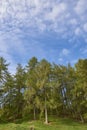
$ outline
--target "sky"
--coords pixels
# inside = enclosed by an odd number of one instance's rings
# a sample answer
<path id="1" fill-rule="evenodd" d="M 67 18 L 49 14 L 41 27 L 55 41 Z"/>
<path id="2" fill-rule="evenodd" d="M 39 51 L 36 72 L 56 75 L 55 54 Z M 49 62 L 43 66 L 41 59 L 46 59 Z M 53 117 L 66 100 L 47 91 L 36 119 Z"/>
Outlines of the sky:
<path id="1" fill-rule="evenodd" d="M 34 56 L 38 58 L 38 60 L 40 60 L 44 58 L 48 60 L 49 62 L 53 63 L 66 65 L 70 62 L 73 66 L 78 60 L 78 59 L 85 58 L 87 58 L 87 0 L 0 0 L 0 57 L 4 57 L 9 64 L 10 62 L 9 70 L 11 73 L 15 73 L 15 69 L 18 63 L 20 63 L 24 66 L 26 65 L 29 60 L 30 59 Z"/>

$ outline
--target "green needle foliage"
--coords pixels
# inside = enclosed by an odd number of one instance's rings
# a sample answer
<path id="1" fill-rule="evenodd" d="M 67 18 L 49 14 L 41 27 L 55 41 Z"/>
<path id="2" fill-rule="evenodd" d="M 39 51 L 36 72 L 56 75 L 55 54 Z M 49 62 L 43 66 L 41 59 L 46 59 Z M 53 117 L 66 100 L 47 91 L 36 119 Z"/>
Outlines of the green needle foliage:
<path id="1" fill-rule="evenodd" d="M 23 68 L 21 64 L 18 64 L 16 69 L 16 73 L 13 75 L 9 73 L 8 69 L 8 65 L 5 59 L 1 57 L 0 58 L 0 119 L 4 121 L 4 122 L 13 121 L 15 122 L 17 119 L 24 120 L 30 119 L 35 120 L 40 119 L 38 120 L 42 120 L 47 124 L 49 124 L 50 119 L 50 115 L 53 115 L 57 117 L 66 117 L 71 118 L 75 120 L 81 121 L 83 123 L 87 121 L 87 59 L 81 59 L 80 58 L 73 68 L 70 64 L 70 63 L 66 66 L 62 65 L 52 64 L 46 60 L 44 59 L 40 60 L 40 61 L 35 57 L 31 58 L 28 62 L 26 66 Z"/>

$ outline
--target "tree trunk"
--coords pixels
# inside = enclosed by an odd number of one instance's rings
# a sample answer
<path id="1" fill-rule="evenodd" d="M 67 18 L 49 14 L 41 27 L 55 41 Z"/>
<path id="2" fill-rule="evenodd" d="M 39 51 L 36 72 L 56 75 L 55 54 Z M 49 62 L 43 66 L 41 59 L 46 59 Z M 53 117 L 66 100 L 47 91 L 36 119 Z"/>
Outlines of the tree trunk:
<path id="1" fill-rule="evenodd" d="M 47 108 L 46 99 L 46 95 L 45 98 L 45 123 L 48 124 L 48 117 Z"/>
<path id="2" fill-rule="evenodd" d="M 42 117 L 44 112 L 44 109 L 41 109 L 40 115 L 39 117 L 40 121 Z"/>
<path id="3" fill-rule="evenodd" d="M 84 120 L 80 112 L 80 118 L 82 123 L 84 123 Z"/>

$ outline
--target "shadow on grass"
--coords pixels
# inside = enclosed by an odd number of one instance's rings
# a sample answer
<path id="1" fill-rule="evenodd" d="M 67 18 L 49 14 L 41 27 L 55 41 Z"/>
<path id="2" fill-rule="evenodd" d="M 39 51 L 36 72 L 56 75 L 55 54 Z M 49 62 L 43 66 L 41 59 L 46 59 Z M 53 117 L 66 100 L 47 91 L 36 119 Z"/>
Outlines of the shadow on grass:
<path id="1" fill-rule="evenodd" d="M 13 121 L 13 123 L 18 124 L 22 124 L 23 122 L 27 122 L 32 120 L 29 118 L 23 118 L 21 119 L 17 119 Z"/>
<path id="2" fill-rule="evenodd" d="M 5 119 L 2 119 L 1 117 L 0 122 L 0 124 L 8 124 L 10 122 Z"/>
<path id="3" fill-rule="evenodd" d="M 78 126 L 80 123 L 74 121 L 70 119 L 64 118 L 66 119 L 60 119 L 60 123 L 63 124 L 65 124 L 69 126 L 69 125 L 72 126 Z"/>
<path id="4" fill-rule="evenodd" d="M 28 122 L 33 120 L 33 119 L 32 115 L 27 116 L 22 118 L 13 119 L 9 119 L 1 117 L 0 120 L 0 124 L 6 124 L 10 123 L 21 124 L 24 122 Z"/>
<path id="5" fill-rule="evenodd" d="M 51 117 L 50 116 L 49 121 L 53 122 L 58 125 L 63 125 L 72 126 L 76 126 L 83 125 L 83 124 L 75 120 L 63 117 L 61 118 L 59 118 L 55 116 L 56 117 Z"/>
<path id="6" fill-rule="evenodd" d="M 27 122 L 31 119 L 27 118 L 21 118 L 23 119 L 19 119 L 11 120 L 12 121 L 4 119 L 0 119 L 0 124 L 7 124 L 11 123 L 20 124 L 24 122 Z"/>

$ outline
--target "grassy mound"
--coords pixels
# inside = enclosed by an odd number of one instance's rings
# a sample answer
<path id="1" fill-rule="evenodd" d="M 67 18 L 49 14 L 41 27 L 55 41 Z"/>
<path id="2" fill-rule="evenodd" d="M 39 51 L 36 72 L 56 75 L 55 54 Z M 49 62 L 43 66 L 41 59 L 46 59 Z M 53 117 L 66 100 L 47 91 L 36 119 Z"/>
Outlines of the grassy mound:
<path id="1" fill-rule="evenodd" d="M 44 122 L 40 121 L 28 121 L 20 123 L 21 122 L 17 123 L 6 123 L 0 124 L 0 130 L 33 130 L 31 129 L 36 130 L 87 130 L 87 124 L 83 124 L 73 121 L 69 119 L 63 119 L 59 118 L 59 119 L 50 118 L 50 122 L 46 125 Z"/>

